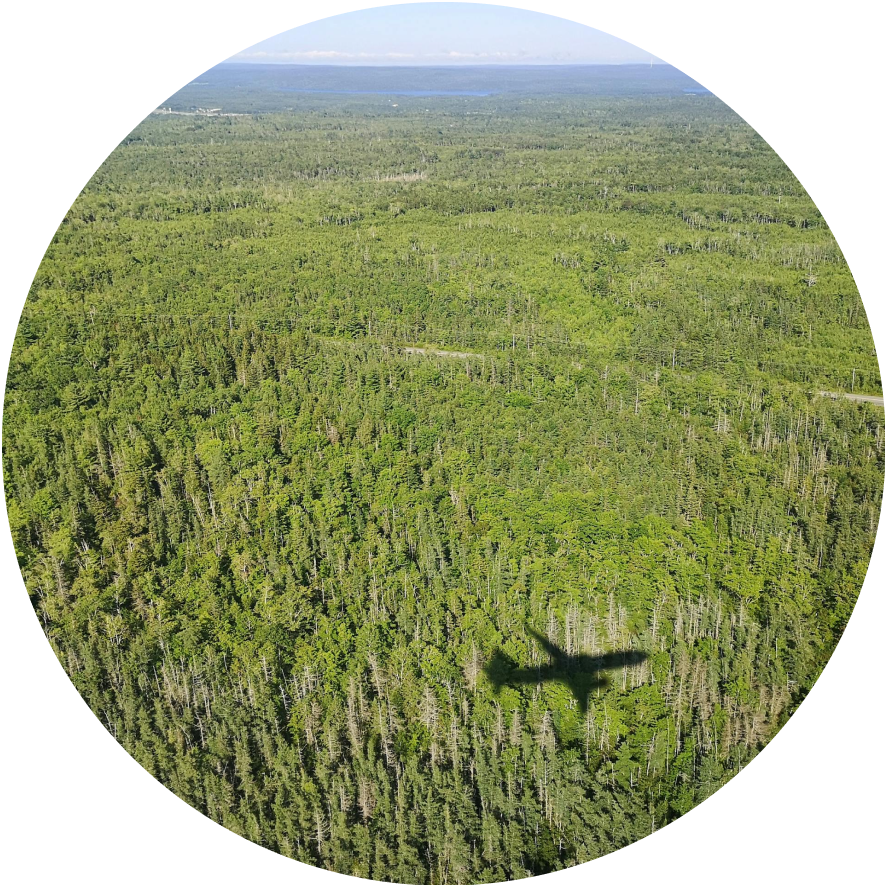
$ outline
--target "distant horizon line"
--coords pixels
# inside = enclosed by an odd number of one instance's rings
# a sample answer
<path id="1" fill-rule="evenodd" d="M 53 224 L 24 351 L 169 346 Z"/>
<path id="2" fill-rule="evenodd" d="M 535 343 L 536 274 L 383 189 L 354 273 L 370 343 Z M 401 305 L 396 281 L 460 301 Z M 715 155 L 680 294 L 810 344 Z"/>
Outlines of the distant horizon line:
<path id="1" fill-rule="evenodd" d="M 449 69 L 482 68 L 530 68 L 547 67 L 551 68 L 580 67 L 665 67 L 674 68 L 672 64 L 657 60 L 657 63 L 632 61 L 628 62 L 524 62 L 520 63 L 500 62 L 470 63 L 384 63 L 314 62 L 290 62 L 242 61 L 228 59 L 212 67 L 233 66 L 327 68 L 426 68 Z"/>

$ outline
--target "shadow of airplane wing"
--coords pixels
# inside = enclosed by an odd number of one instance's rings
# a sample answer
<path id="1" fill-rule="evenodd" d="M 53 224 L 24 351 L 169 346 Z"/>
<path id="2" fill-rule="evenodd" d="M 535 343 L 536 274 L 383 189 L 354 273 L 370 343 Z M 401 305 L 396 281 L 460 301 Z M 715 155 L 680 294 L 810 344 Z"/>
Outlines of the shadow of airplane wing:
<path id="1" fill-rule="evenodd" d="M 645 661 L 649 656 L 644 652 L 632 650 L 621 650 L 602 655 L 593 656 L 587 655 L 579 655 L 574 658 L 575 667 L 581 670 L 596 671 L 614 669 L 635 666 Z"/>
<path id="2" fill-rule="evenodd" d="M 553 661 L 557 661 L 566 657 L 565 653 L 560 649 L 545 636 L 541 633 L 530 626 L 525 629 L 545 651 L 546 651 Z"/>
<path id="3" fill-rule="evenodd" d="M 562 670 L 554 666 L 548 666 L 525 668 L 518 668 L 513 670 L 508 674 L 507 683 L 513 685 L 527 685 L 551 681 L 561 681 Z"/>
<path id="4" fill-rule="evenodd" d="M 496 692 L 502 687 L 510 681 L 511 674 L 516 670 L 516 664 L 503 652 L 500 649 L 495 651 L 488 662 L 484 665 L 483 670 Z"/>

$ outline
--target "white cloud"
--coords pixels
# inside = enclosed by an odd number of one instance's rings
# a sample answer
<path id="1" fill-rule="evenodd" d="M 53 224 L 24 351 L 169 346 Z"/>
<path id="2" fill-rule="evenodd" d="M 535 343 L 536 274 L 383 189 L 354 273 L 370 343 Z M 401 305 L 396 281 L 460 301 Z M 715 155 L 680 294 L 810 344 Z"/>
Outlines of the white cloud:
<path id="1" fill-rule="evenodd" d="M 444 51 L 433 57 L 457 59 L 486 59 L 493 58 L 498 59 L 523 58 L 528 54 L 524 52 L 505 52 L 501 51 L 495 52 L 472 52 Z"/>
<path id="2" fill-rule="evenodd" d="M 328 61 L 332 62 L 413 61 L 417 63 L 428 62 L 518 62 L 535 61 L 540 60 L 525 50 L 512 51 L 468 52 L 453 50 L 441 50 L 431 53 L 379 52 L 353 52 L 328 49 L 313 49 L 309 50 L 256 50 L 240 52 L 230 60 L 277 62 L 289 61 L 294 62 Z M 570 57 L 572 53 L 558 53 L 556 57 Z"/>
<path id="3" fill-rule="evenodd" d="M 234 59 L 249 59 L 278 60 L 286 59 L 315 60 L 327 59 L 334 60 L 363 60 L 386 59 L 390 60 L 411 59 L 417 59 L 421 57 L 410 53 L 392 52 L 381 53 L 351 52 L 346 52 L 334 50 L 304 50 L 302 51 L 264 51 L 242 52 L 235 55 Z"/>

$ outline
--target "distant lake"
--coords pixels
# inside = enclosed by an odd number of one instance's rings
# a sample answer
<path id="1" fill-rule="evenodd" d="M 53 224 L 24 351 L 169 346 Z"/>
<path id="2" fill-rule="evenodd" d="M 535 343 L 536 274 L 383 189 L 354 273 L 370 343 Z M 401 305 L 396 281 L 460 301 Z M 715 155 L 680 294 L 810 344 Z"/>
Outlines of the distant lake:
<path id="1" fill-rule="evenodd" d="M 459 96 L 484 97 L 496 94 L 489 91 L 445 90 L 355 90 L 333 89 L 319 89 L 288 87 L 283 87 L 278 91 L 300 93 L 323 94 L 360 95 L 384 95 L 422 97 L 445 96 Z"/>

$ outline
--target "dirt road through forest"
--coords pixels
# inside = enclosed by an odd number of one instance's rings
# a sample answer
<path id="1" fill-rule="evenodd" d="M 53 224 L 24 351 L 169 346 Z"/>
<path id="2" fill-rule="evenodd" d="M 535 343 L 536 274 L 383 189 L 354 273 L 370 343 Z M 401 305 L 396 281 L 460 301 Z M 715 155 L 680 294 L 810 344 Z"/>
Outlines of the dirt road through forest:
<path id="1" fill-rule="evenodd" d="M 819 395 L 836 399 L 842 398 L 858 402 L 866 402 L 885 407 L 885 399 L 883 396 L 859 394 L 833 392 L 827 391 L 819 391 Z"/>

